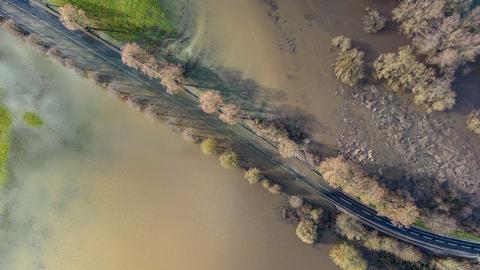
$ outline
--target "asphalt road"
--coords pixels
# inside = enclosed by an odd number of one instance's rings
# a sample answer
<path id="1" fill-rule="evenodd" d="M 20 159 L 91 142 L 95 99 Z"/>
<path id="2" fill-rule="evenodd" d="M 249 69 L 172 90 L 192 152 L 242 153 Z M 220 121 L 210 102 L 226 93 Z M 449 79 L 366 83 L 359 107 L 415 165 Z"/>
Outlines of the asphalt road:
<path id="1" fill-rule="evenodd" d="M 416 227 L 404 228 L 399 228 L 393 225 L 387 218 L 377 215 L 374 210 L 338 190 L 333 189 L 324 183 L 318 173 L 309 164 L 298 162 L 293 163 L 285 160 L 274 160 L 272 156 L 275 146 L 266 140 L 260 141 L 254 133 L 245 126 L 239 125 L 232 127 L 219 127 L 217 122 L 202 116 L 198 116 L 199 112 L 192 110 L 186 110 L 187 112 L 201 118 L 209 126 L 224 133 L 234 141 L 250 149 L 261 158 L 268 159 L 277 166 L 294 176 L 295 180 L 301 182 L 333 204 L 340 210 L 355 216 L 365 224 L 386 234 L 414 245 L 422 249 L 429 250 L 438 254 L 468 258 L 480 258 L 480 243 L 466 241 L 434 234 Z M 49 32 L 50 36 L 55 35 L 54 41 L 59 43 L 68 42 L 77 46 L 97 61 L 103 61 L 107 65 L 114 65 L 126 76 L 147 88 L 154 91 L 169 102 L 177 106 L 184 106 L 185 101 L 174 100 L 176 97 L 166 95 L 160 85 L 152 83 L 149 79 L 121 64 L 118 49 L 102 42 L 83 32 L 71 32 L 65 29 L 58 21 L 56 16 L 35 4 L 25 0 L 1 0 L 0 5 L 0 14 L 5 17 L 18 23 L 33 32 L 44 33 Z M 194 94 L 187 93 L 189 99 L 195 100 Z M 264 144 L 260 148 L 258 144 Z M 265 151 L 268 147 L 271 151 Z"/>

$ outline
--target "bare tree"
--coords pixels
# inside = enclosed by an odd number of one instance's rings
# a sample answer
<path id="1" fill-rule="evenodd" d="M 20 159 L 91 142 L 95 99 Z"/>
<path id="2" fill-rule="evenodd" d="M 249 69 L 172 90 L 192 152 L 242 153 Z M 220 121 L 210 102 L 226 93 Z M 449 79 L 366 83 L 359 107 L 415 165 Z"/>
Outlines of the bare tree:
<path id="1" fill-rule="evenodd" d="M 162 68 L 158 72 L 157 76 L 160 80 L 161 84 L 165 87 L 168 94 L 174 94 L 182 90 L 182 83 L 184 79 L 183 75 L 184 71 L 181 65 L 164 62 Z"/>
<path id="2" fill-rule="evenodd" d="M 217 111 L 217 110 L 222 103 L 222 98 L 219 92 L 214 90 L 209 90 L 200 94 L 200 106 L 202 110 L 206 113 L 211 114 Z"/>
<path id="3" fill-rule="evenodd" d="M 158 71 L 157 73 L 158 66 L 155 57 L 144 50 L 138 44 L 134 43 L 128 43 L 123 46 L 121 50 L 121 54 L 122 62 L 128 66 L 132 68 L 136 69 L 140 71 L 144 74 L 151 78 L 158 78 Z"/>
<path id="4" fill-rule="evenodd" d="M 58 11 L 60 15 L 60 22 L 68 29 L 72 31 L 87 28 L 89 24 L 90 26 L 90 21 L 84 11 L 72 5 L 68 4 L 58 8 Z"/>

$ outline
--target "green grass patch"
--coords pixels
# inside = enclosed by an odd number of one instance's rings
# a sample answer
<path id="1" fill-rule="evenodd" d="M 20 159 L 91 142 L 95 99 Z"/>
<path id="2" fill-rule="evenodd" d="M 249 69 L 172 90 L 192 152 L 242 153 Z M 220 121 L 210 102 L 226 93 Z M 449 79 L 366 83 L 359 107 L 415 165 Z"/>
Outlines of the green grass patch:
<path id="1" fill-rule="evenodd" d="M 36 113 L 32 112 L 25 112 L 22 117 L 24 124 L 30 127 L 38 127 L 43 125 L 43 121 L 42 120 Z"/>
<path id="2" fill-rule="evenodd" d="M 12 121 L 11 115 L 8 109 L 4 105 L 0 105 L 0 189 L 6 184 L 8 175 L 7 166 L 10 147 L 10 132 Z"/>
<path id="3" fill-rule="evenodd" d="M 120 41 L 126 42 L 135 41 L 141 41 L 149 43 L 160 41 L 164 36 L 173 33 L 173 28 L 167 17 L 166 13 L 160 5 L 158 0 L 47 0 L 51 5 L 61 6 L 67 4 L 71 4 L 85 11 L 87 15 L 93 23 L 91 27 L 105 30 L 112 37 Z"/>
<path id="4" fill-rule="evenodd" d="M 430 228 L 425 224 L 423 220 L 419 219 L 418 219 L 412 224 L 415 225 L 421 228 L 428 230 L 430 230 Z"/>
<path id="5" fill-rule="evenodd" d="M 455 233 L 450 234 L 450 236 L 462 239 L 477 241 L 480 241 L 480 236 L 467 232 L 459 231 L 453 232 Z"/>

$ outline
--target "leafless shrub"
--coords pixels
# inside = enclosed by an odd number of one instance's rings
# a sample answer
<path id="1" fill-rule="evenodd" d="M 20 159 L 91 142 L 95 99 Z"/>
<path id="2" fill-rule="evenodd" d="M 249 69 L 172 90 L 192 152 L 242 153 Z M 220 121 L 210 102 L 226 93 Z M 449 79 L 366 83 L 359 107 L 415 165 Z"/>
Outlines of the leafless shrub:
<path id="1" fill-rule="evenodd" d="M 222 98 L 219 92 L 214 90 L 209 90 L 200 94 L 200 106 L 202 110 L 206 113 L 211 114 L 217 111 L 222 102 Z"/>
<path id="2" fill-rule="evenodd" d="M 332 45 L 339 49 L 335 64 L 334 65 L 335 75 L 338 80 L 343 83 L 351 87 L 356 86 L 359 82 L 365 78 L 364 56 L 364 52 L 357 49 L 351 47 L 351 39 L 341 36 L 332 39 Z"/>
<path id="3" fill-rule="evenodd" d="M 44 53 L 48 50 L 50 46 L 41 40 L 40 36 L 36 33 L 32 33 L 24 37 L 25 42 L 34 48 Z"/>
<path id="4" fill-rule="evenodd" d="M 360 223 L 359 224 L 358 220 L 344 213 L 342 213 L 336 216 L 336 230 L 339 234 L 343 236 L 349 240 L 363 240 L 367 239 L 367 233 L 368 233 L 364 226 Z"/>
<path id="5" fill-rule="evenodd" d="M 77 66 L 77 61 L 76 63 L 75 59 L 67 57 L 64 57 L 60 59 L 60 63 L 65 67 L 71 69 L 76 69 Z M 76 71 L 78 70 L 74 70 Z"/>
<path id="6" fill-rule="evenodd" d="M 154 121 L 158 119 L 158 114 L 156 113 L 154 108 L 153 105 L 149 104 L 144 110 L 143 112 L 144 112 L 145 117 L 153 122 Z"/>
<path id="7" fill-rule="evenodd" d="M 304 220 L 303 220 L 298 223 L 296 230 L 296 234 L 299 239 L 303 242 L 307 244 L 314 244 L 318 236 L 317 231 L 317 225 L 315 225 L 312 221 Z"/>
<path id="8" fill-rule="evenodd" d="M 181 134 L 182 134 L 182 138 L 186 141 L 191 143 L 195 143 L 195 144 L 199 142 L 200 141 L 198 137 L 195 134 L 194 130 L 191 128 L 187 128 L 183 130 Z"/>
<path id="9" fill-rule="evenodd" d="M 231 169 L 238 168 L 239 164 L 239 158 L 237 153 L 231 150 L 227 150 L 219 156 L 220 165 L 226 169 Z"/>
<path id="10" fill-rule="evenodd" d="M 262 176 L 259 169 L 255 168 L 251 168 L 246 171 L 245 172 L 244 176 L 247 181 L 248 181 L 250 185 L 253 185 L 260 181 L 260 180 Z"/>
<path id="11" fill-rule="evenodd" d="M 68 4 L 58 8 L 58 11 L 60 15 L 60 21 L 67 29 L 72 31 L 87 28 L 90 23 L 90 22 L 86 14 L 83 10 L 79 9 L 72 5 Z"/>
<path id="12" fill-rule="evenodd" d="M 269 140 L 276 142 L 278 142 L 284 138 L 288 138 L 288 134 L 286 130 L 283 128 L 274 124 L 275 123 L 267 122 L 263 121 L 257 118 L 250 120 L 248 122 L 256 132 L 261 134 L 264 137 Z"/>
<path id="13" fill-rule="evenodd" d="M 63 53 L 62 53 L 57 49 L 53 47 L 51 47 L 46 51 L 46 55 L 58 60 L 60 60 L 65 57 L 64 56 Z"/>
<path id="14" fill-rule="evenodd" d="M 480 110 L 475 110 L 471 112 L 466 116 L 466 125 L 467 129 L 480 136 Z"/>
<path id="15" fill-rule="evenodd" d="M 387 19 L 383 16 L 377 10 L 373 8 L 367 7 L 365 10 L 366 14 L 362 19 L 363 28 L 366 33 L 376 33 L 383 29 L 386 25 Z"/>
<path id="16" fill-rule="evenodd" d="M 139 112 L 143 112 L 148 106 L 148 101 L 146 98 L 139 96 L 131 95 L 127 95 L 123 100 L 129 107 Z"/>
<path id="17" fill-rule="evenodd" d="M 367 262 L 362 256 L 361 252 L 353 246 L 349 244 L 338 244 L 333 247 L 330 251 L 329 255 L 333 262 L 337 265 L 342 269 L 347 270 L 367 270 Z"/>
<path id="18" fill-rule="evenodd" d="M 278 150 L 280 154 L 283 158 L 292 158 L 296 156 L 296 155 L 299 151 L 300 150 L 298 145 L 292 140 L 288 138 L 285 138 L 281 139 L 278 146 Z"/>
<path id="19" fill-rule="evenodd" d="M 237 123 L 240 112 L 240 107 L 236 105 L 232 104 L 227 104 L 222 108 L 222 112 L 219 117 L 220 120 L 230 125 L 234 125 Z"/>
<path id="20" fill-rule="evenodd" d="M 304 201 L 302 197 L 294 195 L 293 196 L 289 196 L 289 200 L 288 198 L 289 203 L 292 208 L 299 208 L 303 205 Z"/>
<path id="21" fill-rule="evenodd" d="M 84 76 L 89 80 L 100 86 L 104 86 L 109 83 L 109 81 L 106 77 L 101 75 L 99 72 L 92 70 L 84 70 Z"/>
<path id="22" fill-rule="evenodd" d="M 202 153 L 204 153 L 206 155 L 212 155 L 217 153 L 218 144 L 216 140 L 212 138 L 208 138 L 201 142 L 200 146 Z"/>
<path id="23" fill-rule="evenodd" d="M 17 37 L 23 38 L 29 34 L 28 32 L 24 30 L 19 26 L 15 23 L 11 21 L 5 20 L 1 26 L 2 28 L 13 35 Z"/>

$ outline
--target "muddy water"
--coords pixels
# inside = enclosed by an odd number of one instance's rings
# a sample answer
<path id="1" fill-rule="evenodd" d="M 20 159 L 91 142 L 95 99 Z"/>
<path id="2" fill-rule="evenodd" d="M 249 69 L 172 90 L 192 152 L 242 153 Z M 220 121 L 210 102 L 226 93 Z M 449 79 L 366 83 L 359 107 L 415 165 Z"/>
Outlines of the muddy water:
<path id="1" fill-rule="evenodd" d="M 164 125 L 151 123 L 140 114 L 107 97 L 106 93 L 57 64 L 24 46 L 21 42 L 0 31 L 0 80 L 3 91 L 2 99 L 15 115 L 13 134 L 14 141 L 10 164 L 12 179 L 8 188 L 2 191 L 0 201 L 3 212 L 0 222 L 0 269 L 33 270 L 39 269 L 58 270 L 204 269 L 212 270 L 239 269 L 320 269 L 337 269 L 327 257 L 328 243 L 310 247 L 301 244 L 295 237 L 293 228 L 279 221 L 279 208 L 283 199 L 266 193 L 259 187 L 249 187 L 237 171 L 222 170 L 215 158 L 206 158 L 199 153 L 198 147 L 184 142 Z M 25 110 L 35 111 L 43 118 L 45 125 L 36 129 L 26 128 L 18 117 Z"/>
<path id="2" fill-rule="evenodd" d="M 337 35 L 344 35 L 352 38 L 355 45 L 366 51 L 368 59 L 373 59 L 381 52 L 393 51 L 406 41 L 396 34 L 393 25 L 379 35 L 368 35 L 363 33 L 360 22 L 365 7 L 374 6 L 387 15 L 395 5 L 395 1 L 343 0 L 338 1 L 326 0 L 300 0 L 296 1 L 282 0 L 201 0 L 203 11 L 199 14 L 197 36 L 189 49 L 209 66 L 224 74 L 231 74 L 233 70 L 241 79 L 254 82 L 249 84 L 256 91 L 256 97 L 268 101 L 269 106 L 277 106 L 295 115 L 301 113 L 307 119 L 311 132 L 317 140 L 330 145 L 334 144 L 336 134 L 341 124 L 341 111 L 342 99 L 335 94 L 338 85 L 333 75 L 332 66 L 334 55 L 330 48 L 330 40 Z"/>

